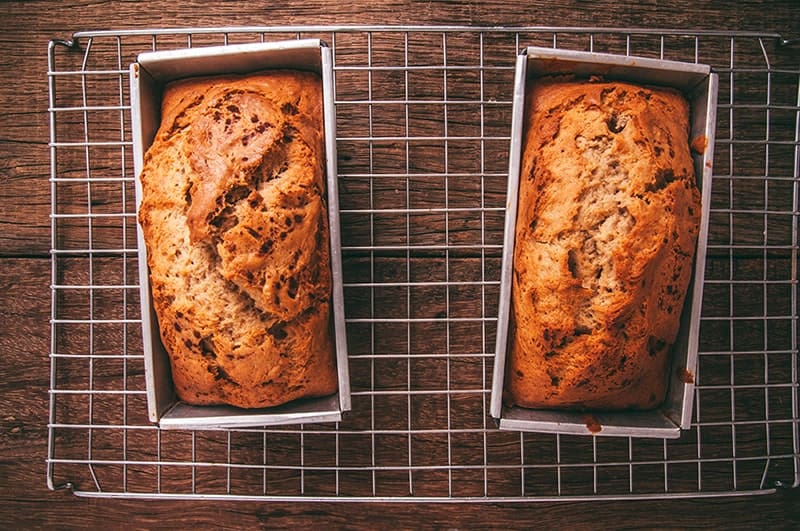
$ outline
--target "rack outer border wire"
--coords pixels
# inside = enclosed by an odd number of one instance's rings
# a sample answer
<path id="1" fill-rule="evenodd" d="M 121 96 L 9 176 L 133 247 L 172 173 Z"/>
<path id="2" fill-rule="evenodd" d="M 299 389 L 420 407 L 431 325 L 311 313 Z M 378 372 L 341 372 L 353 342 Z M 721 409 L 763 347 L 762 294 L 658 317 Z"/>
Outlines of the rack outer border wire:
<path id="1" fill-rule="evenodd" d="M 797 333 L 798 309 L 797 292 L 798 206 L 798 183 L 800 176 L 800 81 L 798 85 L 797 117 L 794 141 L 795 147 L 791 249 L 794 272 L 792 276 L 791 354 L 792 370 L 792 432 L 794 477 L 791 484 L 775 480 L 770 486 L 763 482 L 758 489 L 705 491 L 700 488 L 696 491 L 577 495 L 556 495 L 534 496 L 522 494 L 515 496 L 422 496 L 413 494 L 393 496 L 287 495 L 257 495 L 205 494 L 193 492 L 189 493 L 111 491 L 101 490 L 83 490 L 69 481 L 55 483 L 55 468 L 61 461 L 55 457 L 56 433 L 60 426 L 55 407 L 57 371 L 56 365 L 57 303 L 58 286 L 57 241 L 57 170 L 56 155 L 59 144 L 56 132 L 55 77 L 66 74 L 55 69 L 55 55 L 58 48 L 81 50 L 81 42 L 98 38 L 151 37 L 154 41 L 159 36 L 187 36 L 206 34 L 222 34 L 227 45 L 229 34 L 244 33 L 265 35 L 277 33 L 286 34 L 329 33 L 333 36 L 339 33 L 437 33 L 516 34 L 519 49 L 519 34 L 554 34 L 553 47 L 557 47 L 556 34 L 575 34 L 589 36 L 591 49 L 594 34 L 622 34 L 630 41 L 631 36 L 660 36 L 663 50 L 664 38 L 670 36 L 694 38 L 697 53 L 697 39 L 704 37 L 730 38 L 732 46 L 736 39 L 757 39 L 763 53 L 767 72 L 774 72 L 764 45 L 764 41 L 774 41 L 778 47 L 796 47 L 800 40 L 769 32 L 688 30 L 652 28 L 526 26 L 512 27 L 486 26 L 429 26 L 407 25 L 392 26 L 318 25 L 296 26 L 249 26 L 181 28 L 151 28 L 120 30 L 78 31 L 67 39 L 52 39 L 48 45 L 49 128 L 51 207 L 51 294 L 50 401 L 48 427 L 47 483 L 50 490 L 68 489 L 76 496 L 137 499 L 181 499 L 320 502 L 325 501 L 350 502 L 402 502 L 407 503 L 430 502 L 546 502 L 561 501 L 705 498 L 773 494 L 780 488 L 800 488 L 800 442 L 798 404 L 798 356 Z M 91 467 L 92 461 L 89 455 L 85 461 L 66 460 L 71 463 L 83 463 Z M 129 257 L 136 249 L 122 249 L 119 253 Z M 800 69 L 780 71 L 800 76 Z M 764 473 L 766 477 L 770 458 L 767 454 Z M 119 109 L 122 113 L 127 108 L 121 100 Z M 72 72 L 81 75 L 87 71 Z M 92 429 L 91 422 L 85 429 Z"/>

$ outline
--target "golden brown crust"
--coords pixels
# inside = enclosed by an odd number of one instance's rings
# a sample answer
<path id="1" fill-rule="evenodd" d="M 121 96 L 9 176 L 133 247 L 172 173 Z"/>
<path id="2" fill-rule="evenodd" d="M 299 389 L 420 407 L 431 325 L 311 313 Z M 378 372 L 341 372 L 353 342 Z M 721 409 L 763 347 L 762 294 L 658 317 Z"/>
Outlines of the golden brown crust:
<path id="1" fill-rule="evenodd" d="M 688 143 L 689 106 L 684 97 L 674 90 L 643 87 L 620 82 L 588 82 L 544 79 L 528 88 L 514 257 L 512 329 L 506 379 L 508 400 L 524 407 L 596 409 L 647 409 L 662 403 L 667 387 L 669 352 L 679 329 L 679 318 L 690 277 L 701 208 Z"/>
<path id="2" fill-rule="evenodd" d="M 274 71 L 250 75 L 186 79 L 167 85 L 162 99 L 162 123 L 147 154 L 141 176 L 143 195 L 139 216 L 147 247 L 152 295 L 178 396 L 186 402 L 199 405 L 224 403 L 247 408 L 274 406 L 298 398 L 332 394 L 337 387 L 334 347 L 330 333 L 331 276 L 325 191 L 321 80 L 308 72 Z"/>

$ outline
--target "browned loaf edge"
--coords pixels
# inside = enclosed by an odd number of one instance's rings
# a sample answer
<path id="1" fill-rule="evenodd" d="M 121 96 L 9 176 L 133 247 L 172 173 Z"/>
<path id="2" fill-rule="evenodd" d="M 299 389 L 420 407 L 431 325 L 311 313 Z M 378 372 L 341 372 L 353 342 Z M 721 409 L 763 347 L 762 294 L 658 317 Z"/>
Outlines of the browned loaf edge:
<path id="1" fill-rule="evenodd" d="M 677 334 L 686 291 L 690 280 L 701 211 L 689 147 L 689 106 L 679 91 L 614 82 L 544 80 L 532 84 L 526 95 L 525 134 L 522 154 L 513 279 L 513 311 L 506 400 L 523 407 L 594 409 L 649 409 L 661 404 L 668 384 L 669 354 Z"/>
<path id="2" fill-rule="evenodd" d="M 313 73 L 275 70 L 251 75 L 186 79 L 167 85 L 162 99 L 162 121 L 151 148 L 147 151 L 141 179 L 143 194 L 139 217 L 147 247 L 153 303 L 158 317 L 162 341 L 170 357 L 175 388 L 180 399 L 193 405 L 226 404 L 247 408 L 275 406 L 297 398 L 330 395 L 338 389 L 334 347 L 330 332 L 331 281 L 327 214 L 325 197 L 321 78 Z"/>

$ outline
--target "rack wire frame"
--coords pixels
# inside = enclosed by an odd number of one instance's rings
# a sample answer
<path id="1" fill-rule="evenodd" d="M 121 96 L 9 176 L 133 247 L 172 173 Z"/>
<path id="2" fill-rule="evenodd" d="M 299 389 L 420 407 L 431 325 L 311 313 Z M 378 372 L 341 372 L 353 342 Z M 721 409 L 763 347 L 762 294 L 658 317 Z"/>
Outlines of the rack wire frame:
<path id="1" fill-rule="evenodd" d="M 776 60 L 787 42 L 778 34 L 610 28 L 524 27 L 299 26 L 293 27 L 201 28 L 83 32 L 48 44 L 48 67 L 51 168 L 51 369 L 47 482 L 50 489 L 67 488 L 82 496 L 345 501 L 519 501 L 695 497 L 760 494 L 799 485 L 797 271 L 800 153 L 800 66 Z M 345 289 L 354 407 L 349 417 L 334 425 L 207 431 L 165 432 L 147 422 L 141 347 L 127 67 L 139 52 L 166 48 L 321 36 L 334 53 Z M 499 432 L 488 416 L 506 181 L 507 151 L 514 55 L 530 43 L 710 63 L 721 79 L 710 237 L 693 426 L 679 440 L 658 440 Z M 744 343 L 742 329 L 763 337 L 761 343 Z"/>

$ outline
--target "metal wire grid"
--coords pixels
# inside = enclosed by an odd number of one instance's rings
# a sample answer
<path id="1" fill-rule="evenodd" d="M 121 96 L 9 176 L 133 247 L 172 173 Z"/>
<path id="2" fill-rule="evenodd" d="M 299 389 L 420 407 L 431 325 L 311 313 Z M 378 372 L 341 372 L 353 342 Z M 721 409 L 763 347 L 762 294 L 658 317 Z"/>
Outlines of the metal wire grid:
<path id="1" fill-rule="evenodd" d="M 292 500 L 475 501 L 711 496 L 771 492 L 777 487 L 799 485 L 797 304 L 799 65 L 779 62 L 778 34 L 556 28 L 378 27 L 300 27 L 296 28 L 221 28 L 80 33 L 49 46 L 52 258 L 51 377 L 47 484 L 86 496 L 179 497 Z M 353 395 L 353 413 L 336 425 L 209 431 L 162 431 L 147 423 L 141 348 L 127 67 L 140 51 L 200 45 L 321 36 L 334 52 L 346 309 Z M 710 63 L 721 79 L 711 230 L 693 427 L 676 441 L 502 432 L 494 429 L 487 410 L 495 331 L 514 54 L 529 43 Z"/>

